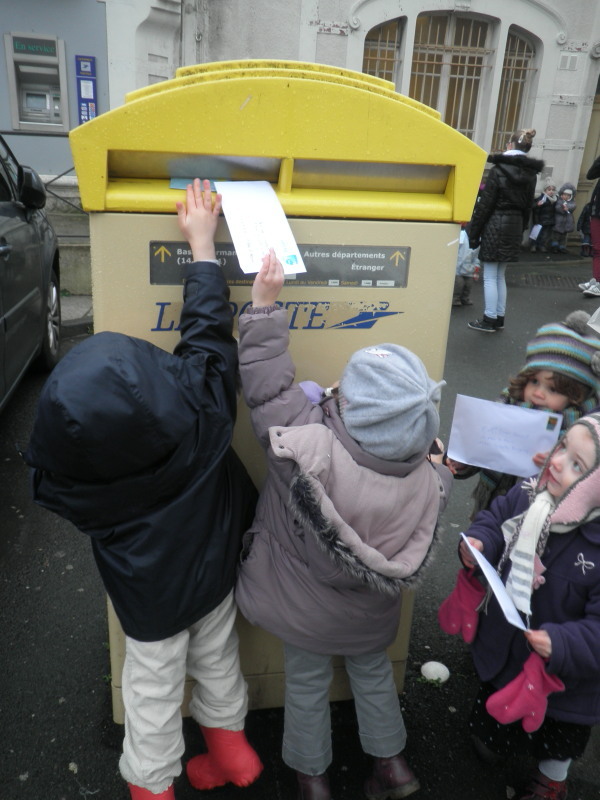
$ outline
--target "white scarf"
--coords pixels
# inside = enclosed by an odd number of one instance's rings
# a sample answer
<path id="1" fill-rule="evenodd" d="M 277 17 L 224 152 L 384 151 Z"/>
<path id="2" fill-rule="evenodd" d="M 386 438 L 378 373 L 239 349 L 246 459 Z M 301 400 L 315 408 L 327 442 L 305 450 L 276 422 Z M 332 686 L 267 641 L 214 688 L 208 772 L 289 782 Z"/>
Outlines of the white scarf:
<path id="1" fill-rule="evenodd" d="M 537 495 L 522 518 L 516 542 L 510 554 L 511 567 L 506 584 L 506 588 L 517 609 L 528 615 L 532 614 L 530 604 L 534 575 L 534 563 L 538 542 L 542 532 L 548 524 L 547 520 L 555 507 L 555 499 L 545 490 Z"/>

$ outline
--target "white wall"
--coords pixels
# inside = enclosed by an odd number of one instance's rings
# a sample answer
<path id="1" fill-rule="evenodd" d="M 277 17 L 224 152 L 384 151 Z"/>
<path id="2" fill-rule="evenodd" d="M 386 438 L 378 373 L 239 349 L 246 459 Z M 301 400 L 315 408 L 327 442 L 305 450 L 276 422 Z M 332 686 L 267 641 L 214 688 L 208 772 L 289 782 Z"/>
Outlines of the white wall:
<path id="1" fill-rule="evenodd" d="M 600 3 L 587 0 L 380 0 L 198 0 L 127 0 L 106 0 L 111 106 L 121 105 L 127 92 L 161 77 L 172 77 L 180 64 L 250 58 L 272 58 L 311 61 L 361 70 L 365 36 L 372 27 L 400 16 L 406 19 L 402 55 L 403 65 L 396 89 L 403 94 L 408 92 L 415 21 L 419 13 L 437 11 L 471 12 L 498 21 L 494 65 L 479 115 L 475 141 L 487 149 L 490 145 L 505 42 L 510 26 L 515 24 L 535 39 L 537 54 L 537 84 L 528 119 L 521 122 L 538 130 L 532 155 L 545 159 L 548 171 L 558 183 L 568 179 L 576 183 L 580 172 L 600 66 Z"/>

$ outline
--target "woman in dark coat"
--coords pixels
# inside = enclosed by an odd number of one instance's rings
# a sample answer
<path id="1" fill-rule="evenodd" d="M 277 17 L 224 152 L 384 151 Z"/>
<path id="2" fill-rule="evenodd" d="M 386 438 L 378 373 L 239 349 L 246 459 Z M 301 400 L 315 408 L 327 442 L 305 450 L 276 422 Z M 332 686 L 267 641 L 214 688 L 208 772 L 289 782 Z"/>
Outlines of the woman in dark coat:
<path id="1" fill-rule="evenodd" d="M 523 232 L 528 225 L 531 207 L 534 198 L 537 175 L 543 167 L 543 161 L 527 157 L 535 134 L 535 130 L 522 130 L 513 134 L 504 153 L 490 156 L 488 160 L 493 164 L 486 181 L 485 186 L 475 207 L 470 225 L 470 244 L 472 248 L 480 247 L 479 256 L 483 267 L 485 308 L 483 317 L 467 324 L 471 329 L 490 333 L 503 329 L 506 303 L 506 288 L 505 273 L 507 263 L 518 261 Z"/>

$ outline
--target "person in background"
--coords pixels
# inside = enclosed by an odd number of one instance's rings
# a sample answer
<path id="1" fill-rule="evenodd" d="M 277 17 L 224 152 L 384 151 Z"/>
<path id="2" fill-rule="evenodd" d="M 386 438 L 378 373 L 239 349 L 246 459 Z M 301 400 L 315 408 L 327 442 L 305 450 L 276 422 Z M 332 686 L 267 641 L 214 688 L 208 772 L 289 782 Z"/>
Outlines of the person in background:
<path id="1" fill-rule="evenodd" d="M 469 237 L 471 249 L 479 248 L 479 257 L 483 267 L 484 299 L 484 312 L 482 317 L 467 324 L 470 329 L 485 333 L 494 333 L 504 329 L 507 293 L 505 275 L 507 264 L 518 261 L 524 230 L 528 227 L 537 178 L 544 165 L 543 161 L 528 157 L 536 132 L 532 129 L 518 131 L 511 136 L 504 153 L 489 156 L 488 160 L 493 165 L 487 176 L 485 186 L 474 209 L 470 225 Z"/>
<path id="2" fill-rule="evenodd" d="M 471 292 L 473 282 L 479 280 L 480 264 L 478 254 L 478 250 L 472 250 L 469 245 L 468 230 L 467 232 L 468 224 L 462 223 L 460 232 L 453 297 L 453 306 L 464 306 L 472 305 Z"/>
<path id="3" fill-rule="evenodd" d="M 583 257 L 589 257 L 591 254 L 591 203 L 587 202 L 580 213 L 577 223 L 576 228 L 580 233 L 581 239 L 581 244 L 580 255 Z"/>
<path id="4" fill-rule="evenodd" d="M 283 640 L 285 657 L 284 762 L 296 772 L 299 800 L 331 800 L 327 770 L 332 758 L 329 688 L 333 673 L 332 656 L 343 655 L 355 703 L 362 749 L 373 758 L 373 771 L 364 786 L 368 800 L 408 796 L 419 789 L 419 781 L 402 755 L 407 736 L 387 649 L 396 637 L 404 587 L 415 586 L 425 569 L 438 538 L 437 523 L 452 484 L 451 472 L 440 464 L 441 456 L 429 455 L 440 425 L 437 409 L 441 384 L 431 381 L 420 358 L 404 347 L 389 343 L 363 348 L 351 355 L 339 382 L 324 390 L 321 401 L 312 381 L 301 386 L 294 381 L 295 369 L 288 350 L 289 324 L 286 309 L 276 304 L 283 282 L 282 266 L 271 251 L 253 283 L 252 306 L 239 317 L 240 367 L 244 396 L 249 407 L 254 431 L 267 454 L 268 474 L 258 504 L 256 517 L 247 535 L 236 590 L 236 600 L 245 618 Z"/>
<path id="5" fill-rule="evenodd" d="M 196 680 L 190 704 L 191 715 L 200 725 L 208 751 L 187 761 L 187 776 L 196 789 L 209 789 L 229 782 L 244 787 L 258 778 L 263 766 L 244 735 L 248 690 L 240 668 L 233 587 L 243 532 L 253 519 L 257 492 L 231 445 L 237 406 L 238 356 L 228 289 L 216 259 L 213 239 L 221 207 L 221 195 L 212 200 L 209 182 L 196 180 L 186 190 L 186 203 L 177 203 L 179 229 L 189 242 L 194 262 L 185 266 L 180 340 L 172 354 L 144 340 L 112 332 L 101 332 L 76 345 L 59 363 L 43 388 L 25 461 L 31 468 L 34 501 L 67 519 L 90 537 L 98 569 L 127 639 L 122 684 L 126 731 L 119 767 L 133 800 L 175 800 L 174 779 L 180 774 L 184 747 L 181 713 L 186 673 Z"/>
<path id="6" fill-rule="evenodd" d="M 574 185 L 570 183 L 565 183 L 559 190 L 559 196 L 554 206 L 555 219 L 552 234 L 551 251 L 554 253 L 567 253 L 566 242 L 568 234 L 575 229 L 574 213 L 576 206 L 574 199 L 576 192 Z"/>
<path id="7" fill-rule="evenodd" d="M 467 541 L 495 567 L 526 629 L 521 630 L 507 621 L 494 594 L 489 589 L 479 609 L 463 607 L 464 615 L 474 614 L 471 653 L 481 684 L 470 717 L 470 734 L 476 753 L 487 763 L 527 753 L 538 761 L 527 784 L 517 795 L 517 800 L 566 800 L 570 763 L 583 755 L 594 725 L 600 722 L 600 472 L 600 414 L 582 417 L 564 434 L 549 455 L 538 479 L 516 485 L 506 496 L 497 498 L 489 509 L 479 513 L 466 533 Z M 465 570 L 474 570 L 478 563 L 463 540 L 458 551 Z"/>
<path id="8" fill-rule="evenodd" d="M 535 239 L 530 239 L 530 250 L 533 254 L 535 251 L 544 253 L 547 252 L 550 246 L 551 238 L 555 220 L 554 208 L 557 200 L 556 187 L 550 180 L 545 185 L 543 192 L 537 197 L 534 200 L 532 208 L 532 222 L 534 226 L 538 225 L 541 226 L 538 234 Z"/>
<path id="9" fill-rule="evenodd" d="M 593 188 L 590 200 L 590 229 L 592 264 L 592 276 L 590 280 L 578 285 L 585 296 L 600 297 L 600 180 L 598 180 Z M 595 160 L 585 176 L 589 181 L 600 177 L 600 154 Z"/>

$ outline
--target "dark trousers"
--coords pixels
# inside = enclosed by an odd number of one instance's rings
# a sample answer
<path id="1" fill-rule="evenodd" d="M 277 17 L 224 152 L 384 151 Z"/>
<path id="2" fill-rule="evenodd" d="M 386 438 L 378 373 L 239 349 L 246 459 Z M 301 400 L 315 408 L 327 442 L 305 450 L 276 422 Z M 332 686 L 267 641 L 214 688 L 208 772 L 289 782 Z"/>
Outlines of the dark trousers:
<path id="1" fill-rule="evenodd" d="M 462 275 L 456 275 L 455 280 L 453 296 L 453 302 L 457 301 L 463 303 L 469 301 L 473 282 L 472 276 Z"/>

